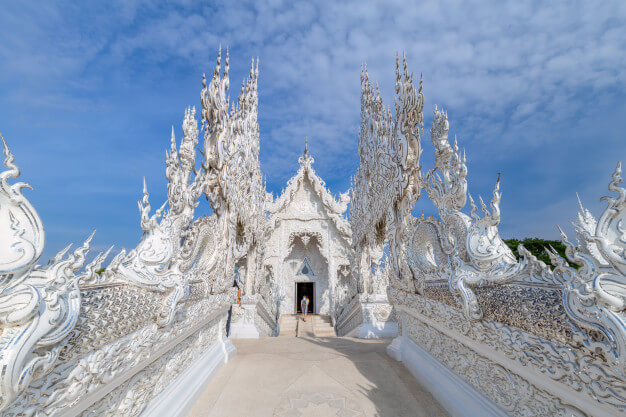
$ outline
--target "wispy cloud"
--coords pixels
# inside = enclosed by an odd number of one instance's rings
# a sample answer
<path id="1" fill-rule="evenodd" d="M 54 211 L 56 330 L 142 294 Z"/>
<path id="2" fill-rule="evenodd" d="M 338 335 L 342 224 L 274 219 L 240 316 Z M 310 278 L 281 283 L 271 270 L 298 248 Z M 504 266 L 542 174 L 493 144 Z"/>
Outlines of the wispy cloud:
<path id="1" fill-rule="evenodd" d="M 201 3 L 188 1 L 161 3 L 137 0 L 99 3 L 47 2 L 32 5 L 15 2 L 0 9 L 4 37 L 0 47 L 0 128 L 8 139 L 27 180 L 37 187 L 32 199 L 55 235 L 49 233 L 51 253 L 76 236 L 56 231 L 98 228 L 100 242 L 132 246 L 138 237 L 136 206 L 141 175 L 148 176 L 154 199 L 164 198 L 163 155 L 172 123 L 178 130 L 185 106 L 198 103 L 201 69 L 211 69 L 218 44 L 231 47 L 231 90 L 235 95 L 253 57 L 260 57 L 260 91 L 261 158 L 270 188 L 277 193 L 294 171 L 306 135 L 316 159 L 316 168 L 334 193 L 345 190 L 356 165 L 356 146 L 359 118 L 359 69 L 365 59 L 372 78 L 379 81 L 386 102 L 392 105 L 395 51 L 406 51 L 410 69 L 424 76 L 427 109 L 425 132 L 435 103 L 448 109 L 452 131 L 468 151 L 471 193 L 489 195 L 497 172 L 503 172 L 503 235 L 523 237 L 527 234 L 555 237 L 552 225 L 575 215 L 575 190 L 591 203 L 604 193 L 605 183 L 617 160 L 626 156 L 624 136 L 626 104 L 626 3 L 619 1 L 589 2 L 548 2 L 485 1 L 480 3 L 424 1 L 411 5 L 403 1 L 292 2 L 282 1 Z M 424 161 L 427 167 L 432 158 L 426 133 Z"/>

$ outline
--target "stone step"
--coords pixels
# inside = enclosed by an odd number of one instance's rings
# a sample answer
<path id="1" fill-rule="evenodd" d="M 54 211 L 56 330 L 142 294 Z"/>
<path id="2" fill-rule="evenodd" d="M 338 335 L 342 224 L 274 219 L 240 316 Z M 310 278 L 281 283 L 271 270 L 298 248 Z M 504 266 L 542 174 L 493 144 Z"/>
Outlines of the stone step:
<path id="1" fill-rule="evenodd" d="M 298 322 L 297 337 L 315 337 L 314 331 L 313 328 L 313 320 L 309 319 L 307 321 L 301 320 Z"/>
<path id="2" fill-rule="evenodd" d="M 321 330 L 315 329 L 314 334 L 317 337 L 336 337 L 336 334 L 334 329 L 330 330 Z"/>
<path id="3" fill-rule="evenodd" d="M 315 337 L 336 337 L 337 335 L 331 321 L 329 316 L 323 315 L 325 316 L 315 316 L 313 323 L 313 332 L 315 335 Z"/>
<path id="4" fill-rule="evenodd" d="M 282 315 L 279 319 L 279 329 L 280 327 L 279 337 L 297 337 L 299 316 L 297 315 Z"/>
<path id="5" fill-rule="evenodd" d="M 332 325 L 331 319 L 329 315 L 309 315 L 305 323 L 301 315 L 299 315 L 282 315 L 279 320 L 279 324 L 280 328 L 279 337 L 336 337 L 335 330 Z"/>
<path id="6" fill-rule="evenodd" d="M 315 316 L 314 323 L 314 331 L 315 337 L 336 337 L 336 333 L 334 328 L 332 324 L 330 316 L 326 315 L 321 315 L 319 316 Z"/>

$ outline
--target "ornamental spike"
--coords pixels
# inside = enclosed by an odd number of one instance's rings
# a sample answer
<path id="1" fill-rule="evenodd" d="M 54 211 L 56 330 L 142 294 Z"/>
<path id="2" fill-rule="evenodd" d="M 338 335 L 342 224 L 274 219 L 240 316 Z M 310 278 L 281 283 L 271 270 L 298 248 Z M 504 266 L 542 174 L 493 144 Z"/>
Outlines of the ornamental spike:
<path id="1" fill-rule="evenodd" d="M 2 134 L 0 132 L 0 140 L 2 141 L 4 154 L 5 158 L 4 165 L 9 170 L 0 173 L 0 177 L 4 182 L 9 178 L 17 178 L 20 174 L 20 169 L 14 164 L 15 158 L 7 144 Z"/>
<path id="2" fill-rule="evenodd" d="M 219 46 L 217 60 L 216 65 L 214 69 L 214 73 L 213 75 L 214 79 L 218 79 L 221 67 L 221 43 Z"/>
<path id="3" fill-rule="evenodd" d="M 585 210 L 578 192 L 576 192 L 577 201 L 578 203 L 580 212 L 583 213 L 585 212 Z"/>
<path id="4" fill-rule="evenodd" d="M 621 178 L 622 169 L 622 165 L 621 161 L 619 161 L 612 175 L 612 180 L 607 188 L 611 191 L 620 194 L 619 200 L 623 200 L 626 198 L 625 193 L 626 195 L 626 190 L 618 186 L 622 183 L 622 176 Z"/>
<path id="5" fill-rule="evenodd" d="M 72 271 L 76 272 L 80 270 L 84 264 L 86 258 L 86 254 L 87 254 L 90 248 L 90 243 L 95 235 L 96 231 L 95 229 L 91 234 L 85 241 L 82 246 L 76 249 L 71 257 L 70 265 L 69 266 Z"/>
<path id="6" fill-rule="evenodd" d="M 477 213 L 478 209 L 475 203 L 473 198 L 469 192 L 468 191 L 468 196 L 470 203 L 471 208 L 470 212 L 470 216 L 475 220 L 479 220 L 480 217 L 479 217 Z"/>
<path id="7" fill-rule="evenodd" d="M 61 261 L 61 260 L 64 256 L 69 250 L 71 248 L 72 244 L 71 243 L 66 246 L 66 247 L 62 249 L 50 260 L 49 259 L 48 265 L 52 265 L 57 263 Z"/>
<path id="8" fill-rule="evenodd" d="M 482 198 L 483 197 L 479 195 L 479 200 L 482 212 L 486 215 L 488 212 L 487 207 Z"/>
<path id="9" fill-rule="evenodd" d="M 226 50 L 226 54 L 225 65 L 224 69 L 223 78 L 228 78 L 229 74 L 229 47 L 227 47 Z"/>
<path id="10" fill-rule="evenodd" d="M 145 176 L 143 176 L 143 203 L 149 205 L 148 199 L 149 197 Z"/>

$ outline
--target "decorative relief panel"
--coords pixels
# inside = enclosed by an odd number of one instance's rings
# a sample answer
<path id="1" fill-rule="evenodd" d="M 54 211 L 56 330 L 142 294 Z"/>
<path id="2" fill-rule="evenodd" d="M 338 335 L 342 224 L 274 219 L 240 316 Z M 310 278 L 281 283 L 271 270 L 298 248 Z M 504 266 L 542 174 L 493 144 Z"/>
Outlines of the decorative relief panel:
<path id="1" fill-rule="evenodd" d="M 163 390 L 191 363 L 207 349 L 218 339 L 220 322 L 214 321 L 180 343 L 173 349 L 161 357 L 83 412 L 81 417 L 96 416 L 126 416 L 131 417 L 140 415 L 150 400 Z"/>
<path id="2" fill-rule="evenodd" d="M 501 366 L 461 343 L 410 316 L 406 316 L 407 336 L 424 348 L 432 355 L 513 416 L 586 416 L 584 413 L 572 406 L 563 404 L 560 399 L 543 390 L 539 389 L 529 381 Z"/>

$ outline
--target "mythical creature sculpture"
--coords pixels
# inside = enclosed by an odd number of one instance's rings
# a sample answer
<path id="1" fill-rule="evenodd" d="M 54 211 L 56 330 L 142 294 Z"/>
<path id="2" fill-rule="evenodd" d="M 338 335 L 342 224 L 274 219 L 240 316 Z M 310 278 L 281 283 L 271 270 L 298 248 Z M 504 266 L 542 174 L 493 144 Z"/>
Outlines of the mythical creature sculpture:
<path id="1" fill-rule="evenodd" d="M 394 271 L 399 272 L 401 268 L 398 262 L 404 250 L 407 217 L 419 196 L 422 180 L 419 161 L 422 152 L 420 143 L 421 131 L 423 127 L 423 110 L 424 98 L 422 92 L 421 79 L 417 89 L 413 83 L 413 75 L 408 72 L 406 59 L 403 55 L 403 70 L 400 69 L 399 57 L 396 61 L 396 84 L 395 119 L 389 108 L 385 109 L 377 86 L 374 91 L 364 64 L 361 73 L 361 127 L 359 133 L 359 163 L 351 192 L 350 220 L 353 234 L 352 240 L 356 255 L 356 262 L 360 265 L 357 269 L 362 283 L 368 281 L 372 264 L 377 263 L 379 259 L 372 259 L 371 252 L 383 254 L 380 249 L 385 239 L 389 239 L 390 258 Z M 388 205 L 392 200 L 394 205 Z"/>
<path id="2" fill-rule="evenodd" d="M 622 169 L 618 163 L 608 187 L 609 191 L 617 193 L 616 197 L 605 197 L 601 200 L 607 201 L 607 206 L 597 222 L 590 212 L 581 206 L 577 222 L 574 226 L 578 235 L 578 246 L 573 245 L 561 229 L 562 242 L 567 246 L 566 255 L 570 261 L 580 266 L 578 270 L 570 267 L 553 251 L 549 252 L 558 268 L 552 273 L 560 275 L 556 280 L 563 283 L 565 287 L 564 305 L 567 313 L 572 320 L 582 327 L 594 331 L 599 331 L 605 336 L 607 356 L 622 370 L 626 370 L 626 190 L 620 186 Z"/>
<path id="3" fill-rule="evenodd" d="M 33 380 L 44 375 L 54 367 L 63 341 L 69 334 L 76 323 L 80 312 L 79 277 L 75 274 L 82 268 L 93 234 L 74 252 L 66 256 L 69 246 L 57 254 L 47 267 L 34 266 L 44 250 L 44 232 L 43 225 L 36 211 L 21 191 L 30 185 L 19 182 L 11 185 L 8 179 L 19 177 L 20 171 L 4 138 L 0 135 L 4 151 L 6 171 L 0 173 L 0 225 L 3 231 L 2 248 L 0 255 L 0 325 L 2 329 L 2 340 L 0 344 L 0 361 L 3 371 L 0 377 L 0 411 L 5 409 Z"/>
<path id="4" fill-rule="evenodd" d="M 253 65 L 236 106 L 230 107 L 226 96 L 228 85 L 228 56 L 223 79 L 220 75 L 220 54 L 210 86 L 203 79 L 202 102 L 202 128 L 204 136 L 204 165 L 197 171 L 195 160 L 200 134 L 194 108 L 186 109 L 182 126 L 183 136 L 179 147 L 172 128 L 171 147 L 166 154 L 167 202 L 152 215 L 145 178 L 142 201 L 138 202 L 143 235 L 137 247 L 127 253 L 123 248 L 101 272 L 103 264 L 110 250 L 100 254 L 80 273 L 93 235 L 72 254 L 66 255 L 69 247 L 63 250 L 46 267 L 34 266 L 44 247 L 44 228 L 35 210 L 22 193 L 25 183 L 9 184 L 8 180 L 20 175 L 13 156 L 3 138 L 6 171 L 0 174 L 0 228 L 3 238 L 0 244 L 0 326 L 1 331 L 0 358 L 4 371 L 0 377 L 0 410 L 12 415 L 27 404 L 35 414 L 44 409 L 53 414 L 72 405 L 107 382 L 98 375 L 115 376 L 155 349 L 189 329 L 202 329 L 202 309 L 208 319 L 212 308 L 224 315 L 233 278 L 235 261 L 254 249 L 262 256 L 265 221 L 263 205 L 266 194 L 258 161 L 259 143 L 256 88 L 258 68 Z M 215 213 L 194 220 L 194 212 L 203 193 L 211 200 Z M 271 298 L 271 274 L 261 292 Z M 60 355 L 66 363 L 64 370 L 51 374 L 58 364 Z M 100 336 L 84 335 L 81 347 L 73 339 L 96 330 Z M 83 297 L 101 300 L 97 303 L 82 304 Z M 132 299 L 137 300 L 136 305 L 115 305 Z M 66 374 L 68 378 L 56 385 L 50 383 Z M 112 342 L 98 355 L 97 347 Z M 140 412 L 147 399 L 134 408 Z M 108 292 L 116 293 L 115 297 L 98 295 Z"/>
<path id="5" fill-rule="evenodd" d="M 552 249 L 547 250 L 555 267 L 551 269 L 521 246 L 517 249 L 522 258 L 518 261 L 499 235 L 501 193 L 499 175 L 489 207 L 480 197 L 477 205 L 467 191 L 466 153 L 460 151 L 456 140 L 451 144 L 448 138 L 449 124 L 446 113 L 435 106 L 431 136 L 435 152 L 435 167 L 425 175 L 420 172 L 419 157 L 421 151 L 419 130 L 409 126 L 421 126 L 421 110 L 424 96 L 411 85 L 405 65 L 404 78 L 397 76 L 396 91 L 408 91 L 410 99 L 403 101 L 403 95 L 396 99 L 396 121 L 414 120 L 420 123 L 393 123 L 390 111 L 384 109 L 378 90 L 374 93 L 366 71 L 362 69 L 362 121 L 359 136 L 359 163 L 351 194 L 352 203 L 350 215 L 355 250 L 361 257 L 358 267 L 360 285 L 366 287 L 371 279 L 367 271 L 373 261 L 364 259 L 372 247 L 388 242 L 392 265 L 388 270 L 390 295 L 395 307 L 404 312 L 409 328 L 401 332 L 406 337 L 431 331 L 433 322 L 448 330 L 500 349 L 501 343 L 491 332 L 495 330 L 515 336 L 514 347 L 507 347 L 506 356 L 525 364 L 531 364 L 555 380 L 563 381 L 568 369 L 581 377 L 575 381 L 566 380 L 568 386 L 587 393 L 599 403 L 625 409 L 624 386 L 626 331 L 625 320 L 626 299 L 626 192 L 621 186 L 621 165 L 617 167 L 608 189 L 618 196 L 604 198 L 609 204 L 598 221 L 581 206 L 575 228 L 579 241 L 574 246 L 562 232 L 568 260 L 581 267 L 574 269 Z M 410 214 L 423 188 L 435 206 L 439 215 L 415 218 Z M 573 415 L 584 414 L 581 409 L 592 410 L 595 405 L 577 404 L 578 409 L 560 405 L 549 406 L 554 410 L 567 410 Z M 531 318 L 546 314 L 556 317 L 542 326 L 533 327 Z M 502 405 L 514 414 L 525 415 L 527 404 Z M 524 305 L 524 309 L 511 314 L 507 305 L 502 304 L 507 297 L 512 305 Z M 467 323 L 458 323 L 451 319 L 458 306 Z M 444 329 L 439 346 L 430 352 L 449 349 Z M 550 333 L 557 341 L 529 342 Z M 401 135 L 397 126 L 415 134 Z M 448 316 L 431 314 L 435 307 Z M 469 215 L 462 212 L 469 198 Z M 453 369 L 455 365 L 453 358 L 446 358 Z M 404 143 L 410 143 L 405 154 Z"/>

